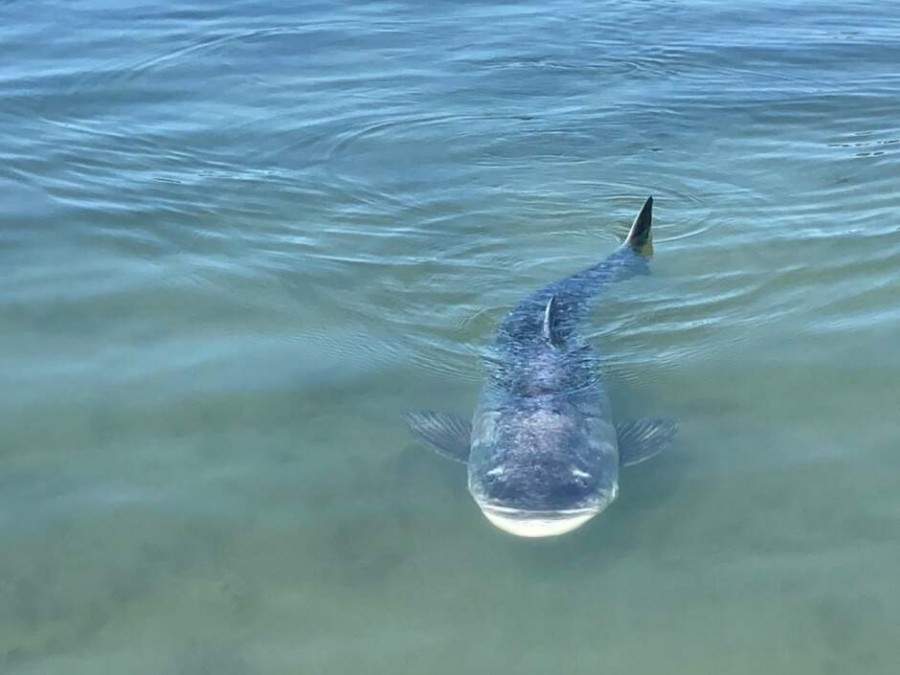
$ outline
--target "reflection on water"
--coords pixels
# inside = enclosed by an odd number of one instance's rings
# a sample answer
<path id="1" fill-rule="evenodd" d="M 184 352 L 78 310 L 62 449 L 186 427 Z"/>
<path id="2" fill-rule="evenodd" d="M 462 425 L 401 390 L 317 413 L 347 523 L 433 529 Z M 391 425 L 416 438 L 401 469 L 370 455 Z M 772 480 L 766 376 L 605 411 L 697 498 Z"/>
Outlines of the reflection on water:
<path id="1" fill-rule="evenodd" d="M 79 4 L 0 2 L 0 265 L 0 355 L 5 381 L 0 393 L 0 671 L 14 673 L 346 673 L 567 672 L 892 673 L 900 656 L 894 636 L 898 611 L 896 450 L 898 232 L 900 14 L 876 2 L 624 3 L 602 8 L 577 0 L 542 3 L 315 3 L 271 8 L 254 2 L 135 5 L 93 0 Z M 615 288 L 590 325 L 621 419 L 651 414 L 678 417 L 683 433 L 673 450 L 624 474 L 617 504 L 579 531 L 554 541 L 522 542 L 490 528 L 466 494 L 464 470 L 424 453 L 407 438 L 401 414 L 419 406 L 469 413 L 481 375 L 479 358 L 507 308 L 529 290 L 602 259 L 624 236 L 637 202 L 656 196 L 654 275 Z"/>

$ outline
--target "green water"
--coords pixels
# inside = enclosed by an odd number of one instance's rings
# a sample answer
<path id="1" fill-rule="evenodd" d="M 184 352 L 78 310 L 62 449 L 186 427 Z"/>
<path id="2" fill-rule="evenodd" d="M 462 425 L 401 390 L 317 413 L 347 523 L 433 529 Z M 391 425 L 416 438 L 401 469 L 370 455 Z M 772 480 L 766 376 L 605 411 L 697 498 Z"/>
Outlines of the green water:
<path id="1" fill-rule="evenodd" d="M 891 3 L 788 2 L 454 3 L 126 3 L 0 2 L 0 423 L 0 672 L 18 675 L 102 673 L 643 674 L 893 674 L 900 668 L 900 506 L 897 410 L 900 376 L 900 11 Z M 413 445 L 401 421 L 404 410 L 423 407 L 470 413 L 481 379 L 479 360 L 505 310 L 530 289 L 593 263 L 615 248 L 647 194 L 656 196 L 654 275 L 619 285 L 590 322 L 620 418 L 665 414 L 681 421 L 680 440 L 665 455 L 622 473 L 619 499 L 606 513 L 571 535 L 548 541 L 520 541 L 490 527 L 466 493 L 465 471 Z"/>

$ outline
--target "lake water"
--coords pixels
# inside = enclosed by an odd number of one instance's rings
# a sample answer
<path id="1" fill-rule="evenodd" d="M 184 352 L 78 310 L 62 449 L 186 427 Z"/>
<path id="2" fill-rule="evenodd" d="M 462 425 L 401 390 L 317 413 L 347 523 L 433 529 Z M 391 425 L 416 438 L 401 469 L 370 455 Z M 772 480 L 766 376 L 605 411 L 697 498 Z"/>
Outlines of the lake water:
<path id="1" fill-rule="evenodd" d="M 900 666 L 900 447 L 900 6 L 886 2 L 593 2 L 574 0 L 543 2 L 160 2 L 0 2 L 0 423 L 0 672 L 21 675 L 121 673 L 504 674 L 894 674 Z M 590 328 L 621 418 L 663 414 L 680 419 L 680 440 L 665 455 L 623 474 L 618 502 L 574 534 L 545 542 L 516 539 L 490 527 L 466 493 L 465 472 L 411 443 L 401 414 L 419 406 L 469 413 L 480 383 L 480 357 L 507 308 L 530 289 L 598 261 L 617 245 L 647 194 L 656 196 L 654 276 L 621 284 L 593 315 Z"/>

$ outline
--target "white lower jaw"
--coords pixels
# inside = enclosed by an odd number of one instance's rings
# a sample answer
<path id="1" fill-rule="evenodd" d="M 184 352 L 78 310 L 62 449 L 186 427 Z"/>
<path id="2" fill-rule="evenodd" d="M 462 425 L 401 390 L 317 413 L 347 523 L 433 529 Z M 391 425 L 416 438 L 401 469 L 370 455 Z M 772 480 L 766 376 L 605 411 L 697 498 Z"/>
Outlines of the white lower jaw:
<path id="1" fill-rule="evenodd" d="M 603 506 L 598 506 L 580 509 L 553 511 L 534 511 L 479 504 L 483 514 L 495 526 L 504 531 L 517 536 L 531 538 L 551 537 L 561 535 L 577 529 L 603 510 Z"/>

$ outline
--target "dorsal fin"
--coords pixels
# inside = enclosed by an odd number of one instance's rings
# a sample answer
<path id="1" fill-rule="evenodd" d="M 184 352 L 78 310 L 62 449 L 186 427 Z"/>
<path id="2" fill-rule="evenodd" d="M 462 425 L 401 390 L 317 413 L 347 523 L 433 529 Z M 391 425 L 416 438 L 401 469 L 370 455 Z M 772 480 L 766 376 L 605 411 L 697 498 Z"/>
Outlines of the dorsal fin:
<path id="1" fill-rule="evenodd" d="M 552 295 L 548 301 L 544 311 L 542 330 L 543 337 L 554 346 L 559 347 L 564 346 L 564 339 L 561 333 L 560 326 L 559 308 L 556 295 Z"/>
<path id="2" fill-rule="evenodd" d="M 652 237 L 651 233 L 653 196 L 648 197 L 640 211 L 636 217 L 627 237 L 625 243 L 638 253 L 648 258 L 652 256 Z"/>

